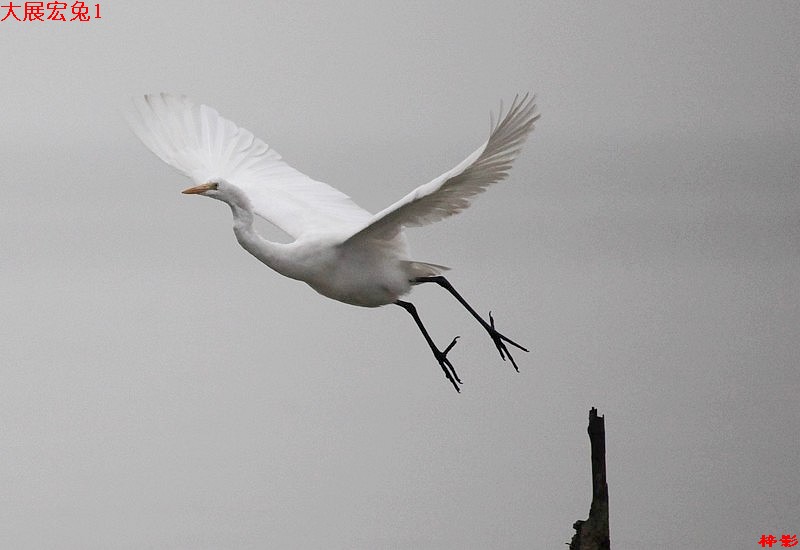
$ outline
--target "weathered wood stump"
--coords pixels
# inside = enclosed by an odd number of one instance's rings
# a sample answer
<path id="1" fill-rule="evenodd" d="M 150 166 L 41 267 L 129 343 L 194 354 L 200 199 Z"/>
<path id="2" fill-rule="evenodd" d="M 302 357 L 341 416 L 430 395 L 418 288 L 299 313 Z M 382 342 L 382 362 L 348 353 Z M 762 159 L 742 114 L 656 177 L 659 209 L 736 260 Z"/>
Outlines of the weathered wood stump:
<path id="1" fill-rule="evenodd" d="M 588 433 L 590 438 L 593 488 L 593 495 L 588 520 L 577 520 L 573 526 L 576 532 L 569 546 L 569 550 L 610 550 L 608 503 L 608 489 L 606 477 L 604 417 L 598 417 L 596 407 L 590 410 L 589 417 Z"/>

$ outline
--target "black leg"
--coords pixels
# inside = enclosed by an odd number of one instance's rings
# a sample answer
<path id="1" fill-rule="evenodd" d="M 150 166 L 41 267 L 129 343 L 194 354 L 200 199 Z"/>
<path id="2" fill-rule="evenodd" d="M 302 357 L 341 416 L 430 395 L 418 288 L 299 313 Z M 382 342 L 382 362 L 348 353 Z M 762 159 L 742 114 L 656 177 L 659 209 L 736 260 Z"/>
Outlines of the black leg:
<path id="1" fill-rule="evenodd" d="M 457 342 L 458 337 L 454 338 L 444 351 L 440 351 L 436 346 L 423 324 L 417 312 L 415 307 L 412 303 L 399 300 L 393 302 L 402 307 L 411 314 L 424 337 L 445 374 L 446 378 L 451 382 L 457 392 L 461 392 L 459 386 L 461 382 L 453 366 L 447 358 L 447 354 Z"/>
<path id="2" fill-rule="evenodd" d="M 430 282 L 438 284 L 452 294 L 470 313 L 483 327 L 489 334 L 496 346 L 503 360 L 509 359 L 517 373 L 519 370 L 514 359 L 505 345 L 507 343 L 523 351 L 528 352 L 526 348 L 508 338 L 497 331 L 494 326 L 494 320 L 490 311 L 488 323 L 469 305 L 444 276 L 431 276 L 429 277 L 421 277 L 414 279 L 413 283 L 426 283 Z"/>

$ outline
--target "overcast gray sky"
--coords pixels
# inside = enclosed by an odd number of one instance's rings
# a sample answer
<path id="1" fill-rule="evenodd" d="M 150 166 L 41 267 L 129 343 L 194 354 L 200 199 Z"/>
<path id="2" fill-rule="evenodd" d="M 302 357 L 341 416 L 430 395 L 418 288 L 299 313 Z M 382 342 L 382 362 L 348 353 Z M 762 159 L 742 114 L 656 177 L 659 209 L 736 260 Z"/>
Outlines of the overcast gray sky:
<path id="1" fill-rule="evenodd" d="M 800 108 L 800 6 L 795 2 L 534 3 L 530 2 L 100 2 L 102 19 L 79 22 L 0 22 L 3 109 L 0 139 L 4 162 L 0 216 L 0 543 L 3 548 L 263 548 L 412 549 L 559 548 L 572 536 L 572 522 L 587 516 L 591 492 L 586 416 L 593 405 L 606 417 L 612 543 L 616 549 L 756 548 L 761 534 L 800 534 L 800 292 Z M 502 362 L 485 334 L 441 288 L 418 288 L 410 296 L 439 343 L 463 336 L 450 357 L 464 380 L 463 394 L 452 391 L 408 315 L 399 308 L 363 309 L 336 303 L 270 271 L 237 246 L 225 205 L 178 193 L 190 183 L 147 151 L 126 127 L 119 108 L 134 94 L 163 91 L 182 92 L 211 105 L 273 146 L 295 167 L 350 194 L 359 204 L 375 212 L 459 162 L 486 138 L 489 111 L 525 90 L 536 91 L 542 118 L 507 182 L 492 188 L 461 216 L 408 233 L 416 258 L 451 266 L 450 279 L 482 313 L 491 308 L 501 330 L 532 349 L 518 357 L 521 374 Z"/>

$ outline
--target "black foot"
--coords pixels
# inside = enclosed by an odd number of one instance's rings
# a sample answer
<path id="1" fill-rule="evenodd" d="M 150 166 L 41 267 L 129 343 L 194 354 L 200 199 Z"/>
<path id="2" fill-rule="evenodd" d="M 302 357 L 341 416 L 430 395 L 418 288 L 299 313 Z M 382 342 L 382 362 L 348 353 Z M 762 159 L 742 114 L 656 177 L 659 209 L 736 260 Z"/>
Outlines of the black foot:
<path id="1" fill-rule="evenodd" d="M 496 330 L 493 317 L 490 310 L 489 315 L 490 324 L 482 323 L 485 328 L 492 339 L 500 354 L 502 359 L 505 361 L 507 357 L 511 362 L 515 370 L 519 373 L 519 369 L 513 357 L 505 344 L 506 342 L 523 351 L 528 352 L 529 350 L 505 336 Z"/>
<path id="2" fill-rule="evenodd" d="M 429 277 L 420 277 L 412 281 L 416 284 L 425 283 L 436 283 L 445 289 L 455 297 L 462 305 L 481 325 L 487 332 L 492 339 L 501 356 L 504 361 L 508 358 L 511 362 L 515 370 L 519 372 L 518 367 L 513 357 L 506 346 L 507 343 L 523 351 L 528 352 L 529 350 L 505 336 L 496 330 L 491 312 L 489 312 L 489 322 L 487 323 L 466 301 L 454 288 L 446 278 L 442 276 L 433 276 Z"/>
<path id="3" fill-rule="evenodd" d="M 447 355 L 451 349 L 455 346 L 459 337 L 455 337 L 451 343 L 442 352 L 437 348 L 420 318 L 413 303 L 398 300 L 394 303 L 402 307 L 411 314 L 429 346 L 433 354 L 443 371 L 446 377 L 452 384 L 456 391 L 460 393 L 460 389 L 459 385 L 461 381 Z"/>
<path id="4" fill-rule="evenodd" d="M 447 354 L 456 344 L 459 337 L 460 336 L 456 336 L 443 352 L 435 348 L 432 348 L 433 353 L 439 364 L 444 372 L 446 377 L 452 384 L 456 391 L 460 393 L 460 389 L 459 384 L 462 383 L 449 359 L 447 358 Z"/>

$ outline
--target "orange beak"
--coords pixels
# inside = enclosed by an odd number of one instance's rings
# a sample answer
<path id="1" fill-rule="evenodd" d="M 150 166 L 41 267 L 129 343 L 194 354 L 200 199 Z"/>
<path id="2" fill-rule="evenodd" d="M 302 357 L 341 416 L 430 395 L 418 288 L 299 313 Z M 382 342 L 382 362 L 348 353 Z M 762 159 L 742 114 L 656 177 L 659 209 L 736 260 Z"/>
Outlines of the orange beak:
<path id="1" fill-rule="evenodd" d="M 200 185 L 189 188 L 182 191 L 182 194 L 201 194 L 205 192 L 216 188 L 216 184 L 212 183 L 206 183 Z"/>

